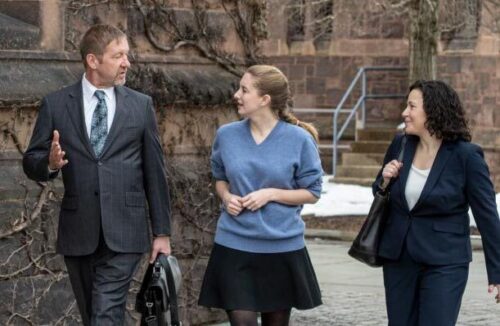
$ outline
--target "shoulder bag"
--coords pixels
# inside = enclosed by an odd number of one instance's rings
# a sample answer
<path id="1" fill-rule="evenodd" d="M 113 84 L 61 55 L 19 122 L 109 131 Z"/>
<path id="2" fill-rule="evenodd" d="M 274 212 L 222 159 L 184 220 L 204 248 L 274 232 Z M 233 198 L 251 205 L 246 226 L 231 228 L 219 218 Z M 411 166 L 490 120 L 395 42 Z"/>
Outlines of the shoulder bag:
<path id="1" fill-rule="evenodd" d="M 393 178 L 385 188 L 380 188 L 376 191 L 373 201 L 366 219 L 359 232 L 352 244 L 348 252 L 350 256 L 372 267 L 379 267 L 383 265 L 383 261 L 378 255 L 379 244 L 383 233 L 388 211 L 390 191 L 394 179 Z M 403 158 L 404 150 L 407 140 L 406 136 L 403 136 L 401 147 L 397 160 L 402 162 Z"/>

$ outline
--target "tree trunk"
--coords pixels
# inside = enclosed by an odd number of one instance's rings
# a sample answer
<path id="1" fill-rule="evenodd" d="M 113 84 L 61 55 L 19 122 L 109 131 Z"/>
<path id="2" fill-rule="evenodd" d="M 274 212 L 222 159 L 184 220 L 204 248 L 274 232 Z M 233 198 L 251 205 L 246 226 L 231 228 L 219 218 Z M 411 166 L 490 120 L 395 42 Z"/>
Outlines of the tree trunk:
<path id="1" fill-rule="evenodd" d="M 436 60 L 437 54 L 437 45 L 439 33 L 438 30 L 438 18 L 439 0 L 412 0 L 410 8 L 410 53 L 409 82 L 410 84 L 419 79 L 435 79 L 437 74 Z"/>

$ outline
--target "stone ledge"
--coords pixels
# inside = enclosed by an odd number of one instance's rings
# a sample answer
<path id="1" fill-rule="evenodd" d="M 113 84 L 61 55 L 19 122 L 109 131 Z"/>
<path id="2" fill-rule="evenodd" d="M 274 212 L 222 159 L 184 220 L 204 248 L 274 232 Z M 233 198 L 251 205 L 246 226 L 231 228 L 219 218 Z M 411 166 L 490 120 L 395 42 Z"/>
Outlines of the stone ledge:
<path id="1" fill-rule="evenodd" d="M 174 103 L 187 103 L 196 105 L 209 104 L 207 105 L 226 104 L 232 100 L 239 78 L 215 65 L 179 64 L 136 64 L 129 71 L 128 86 L 152 96 L 156 102 L 162 105 Z M 49 53 L 25 53 L 26 57 L 19 59 L 0 60 L 0 88 L 2 92 L 0 96 L 0 107 L 18 106 L 22 107 L 37 106 L 42 98 L 47 94 L 72 84 L 78 80 L 83 72 L 83 65 L 78 61 L 72 60 L 72 55 Z M 15 51 L 9 55 L 22 52 L 22 51 Z M 57 60 L 51 60 L 52 56 L 56 56 Z M 6 51 L 2 51 L 5 56 Z"/>
<path id="2" fill-rule="evenodd" d="M 311 239 L 317 238 L 330 240 L 352 242 L 356 238 L 357 232 L 342 230 L 336 230 L 314 229 L 310 229 L 306 228 L 305 237 Z M 481 240 L 481 235 L 471 235 L 470 238 L 471 240 L 472 250 L 483 250 L 483 244 Z"/>
<path id="3" fill-rule="evenodd" d="M 79 78 L 82 71 L 82 67 L 80 63 L 70 62 L 61 63 L 57 62 L 18 60 L 0 60 L 0 89 L 2 89 L 0 96 L 0 107 L 7 107 L 12 105 L 25 106 L 33 106 L 38 104 L 42 97 L 51 92 L 73 83 Z"/>
<path id="4" fill-rule="evenodd" d="M 135 66 L 131 73 L 128 84 L 131 88 L 139 90 L 152 96 L 155 100 L 162 105 L 176 103 L 190 103 L 196 105 L 208 104 L 209 105 L 226 104 L 231 101 L 237 86 L 240 78 L 214 65 L 208 66 L 203 66 L 201 70 L 198 65 L 163 65 L 151 64 L 145 65 L 141 64 Z"/>
<path id="5" fill-rule="evenodd" d="M 82 62 L 79 54 L 75 52 L 48 51 L 46 50 L 19 50 L 11 49 L 13 50 L 0 49 L 0 60 L 6 59 L 21 60 L 31 60 L 35 61 L 39 60 L 46 61 L 48 60 L 53 61 L 67 61 L 71 62 L 73 61 Z"/>
<path id="6" fill-rule="evenodd" d="M 9 49 L 0 49 L 0 59 L 13 59 L 17 60 L 21 59 L 38 60 L 64 61 L 77 62 L 81 63 L 81 58 L 79 52 L 50 51 L 44 50 L 31 50 Z M 131 48 L 131 57 L 132 67 L 136 64 L 149 64 L 153 63 L 162 64 L 185 64 L 208 65 L 214 65 L 214 62 L 208 59 L 199 56 L 171 54 L 167 55 L 151 54 L 150 53 L 144 54 L 135 51 Z M 240 65 L 244 65 L 242 61 Z"/>
<path id="7" fill-rule="evenodd" d="M 311 229 L 306 228 L 305 233 L 305 238 L 316 238 L 340 241 L 352 242 L 355 238 L 357 234 L 356 232 L 340 230 Z M 483 250 L 481 236 L 477 235 L 471 235 L 471 244 L 473 250 Z"/>

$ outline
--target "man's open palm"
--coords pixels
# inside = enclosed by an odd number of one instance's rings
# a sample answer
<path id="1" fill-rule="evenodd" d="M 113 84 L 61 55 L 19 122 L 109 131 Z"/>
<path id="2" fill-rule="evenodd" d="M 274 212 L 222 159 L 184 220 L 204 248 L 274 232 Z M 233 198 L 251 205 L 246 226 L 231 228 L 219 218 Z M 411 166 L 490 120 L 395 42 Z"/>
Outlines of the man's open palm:
<path id="1" fill-rule="evenodd" d="M 61 148 L 59 141 L 59 134 L 57 130 L 54 130 L 53 135 L 53 139 L 51 144 L 51 148 L 49 156 L 49 168 L 52 170 L 58 170 L 68 163 L 68 159 L 64 159 L 65 153 Z"/>

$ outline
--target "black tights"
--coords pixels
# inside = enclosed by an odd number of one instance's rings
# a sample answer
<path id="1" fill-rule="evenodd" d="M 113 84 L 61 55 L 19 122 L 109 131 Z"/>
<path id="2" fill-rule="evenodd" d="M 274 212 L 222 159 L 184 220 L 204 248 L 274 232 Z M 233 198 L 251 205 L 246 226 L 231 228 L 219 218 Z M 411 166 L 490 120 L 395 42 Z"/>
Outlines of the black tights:
<path id="1" fill-rule="evenodd" d="M 231 326 L 257 326 L 257 312 L 241 310 L 232 310 L 227 312 Z M 288 326 L 289 322 L 290 314 L 290 309 L 283 310 L 270 312 L 261 313 L 261 318 L 262 326 Z"/>

